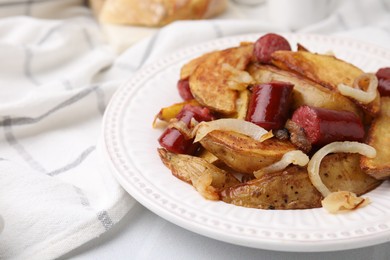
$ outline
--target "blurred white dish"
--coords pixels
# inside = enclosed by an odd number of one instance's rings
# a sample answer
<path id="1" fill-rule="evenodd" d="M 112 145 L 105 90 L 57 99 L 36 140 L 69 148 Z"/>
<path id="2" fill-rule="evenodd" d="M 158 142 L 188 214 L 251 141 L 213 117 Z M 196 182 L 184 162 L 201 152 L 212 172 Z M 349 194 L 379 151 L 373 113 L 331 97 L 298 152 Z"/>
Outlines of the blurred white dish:
<path id="1" fill-rule="evenodd" d="M 365 195 L 371 199 L 372 203 L 364 208 L 345 214 L 334 215 L 327 213 L 323 208 L 304 210 L 261 210 L 241 207 L 203 199 L 193 187 L 175 178 L 160 160 L 156 151 L 161 130 L 151 128 L 153 119 L 161 108 L 180 101 L 176 86 L 181 66 L 193 58 L 213 50 L 236 46 L 241 42 L 254 41 L 262 35 L 254 34 L 219 39 L 184 49 L 154 63 L 138 72 L 115 93 L 105 114 L 103 125 L 103 150 L 106 161 L 115 177 L 132 196 L 147 208 L 169 221 L 194 232 L 223 241 L 244 246 L 281 251 L 299 251 L 303 252 L 343 250 L 373 245 L 389 241 L 390 233 L 390 182 L 386 182 L 376 189 Z M 381 67 L 387 66 L 390 59 L 390 51 L 366 44 L 347 39 L 315 35 L 285 34 L 293 48 L 298 41 L 313 52 L 324 53 L 331 50 L 335 55 L 352 63 L 367 71 L 375 71 Z"/>

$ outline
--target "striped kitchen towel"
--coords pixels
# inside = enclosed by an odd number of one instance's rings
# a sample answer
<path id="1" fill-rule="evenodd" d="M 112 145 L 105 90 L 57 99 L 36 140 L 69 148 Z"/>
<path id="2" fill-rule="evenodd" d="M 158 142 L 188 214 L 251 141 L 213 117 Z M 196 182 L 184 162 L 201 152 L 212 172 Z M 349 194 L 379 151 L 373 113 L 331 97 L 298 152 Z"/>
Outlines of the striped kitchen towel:
<path id="1" fill-rule="evenodd" d="M 0 212 L 5 224 L 4 229 L 0 236 L 0 259 L 53 259 L 98 236 L 109 229 L 125 215 L 134 203 L 133 199 L 121 188 L 98 157 L 97 142 L 100 134 L 102 117 L 106 106 L 113 92 L 129 74 L 125 67 L 117 66 L 116 72 L 109 69 L 117 55 L 105 44 L 98 26 L 88 9 L 82 6 L 82 0 L 22 1 L 0 0 L 0 83 Z M 111 80 L 103 82 L 99 77 L 109 72 L 115 74 Z"/>

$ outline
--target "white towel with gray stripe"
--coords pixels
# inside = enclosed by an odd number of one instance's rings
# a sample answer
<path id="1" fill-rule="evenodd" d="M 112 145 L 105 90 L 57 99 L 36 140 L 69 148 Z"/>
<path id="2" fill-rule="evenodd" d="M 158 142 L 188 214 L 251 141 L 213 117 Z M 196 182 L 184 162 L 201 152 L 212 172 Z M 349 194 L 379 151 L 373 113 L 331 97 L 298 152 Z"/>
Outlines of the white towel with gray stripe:
<path id="1" fill-rule="evenodd" d="M 0 259 L 53 259 L 94 238 L 108 230 L 126 214 L 133 204 L 133 200 L 118 184 L 98 158 L 97 143 L 100 133 L 100 127 L 104 110 L 114 91 L 128 75 L 125 70 L 120 71 L 120 76 L 104 82 L 97 78 L 115 61 L 116 54 L 105 45 L 99 28 L 86 8 L 81 6 L 81 1 L 69 0 L 57 1 L 19 1 L 0 1 L 0 15 L 7 15 L 7 10 L 18 16 L 0 18 L 0 21 L 0 93 L 0 212 L 5 224 L 4 230 L 0 235 Z M 38 12 L 46 8 L 51 11 L 47 14 Z M 34 18 L 23 14 L 27 14 L 46 18 Z"/>
<path id="2" fill-rule="evenodd" d="M 225 36 L 245 33 L 279 31 L 283 29 L 272 26 L 266 21 L 256 20 L 217 20 L 175 23 L 157 31 L 152 37 L 143 40 L 118 56 L 105 44 L 98 26 L 87 9 L 80 6 L 82 0 L 30 0 L 22 1 L 0 0 L 0 36 L 0 55 L 2 59 L 0 66 L 0 215 L 4 218 L 5 226 L 0 236 L 0 259 L 54 259 L 107 231 L 129 211 L 135 202 L 118 184 L 99 159 L 97 150 L 103 112 L 114 91 L 139 68 L 182 47 Z M 381 44 L 386 47 L 390 41 L 390 23 L 388 0 L 349 0 L 344 2 L 335 13 L 316 24 L 302 28 L 300 32 L 336 34 Z M 256 14 L 252 8 L 240 10 L 249 14 Z"/>

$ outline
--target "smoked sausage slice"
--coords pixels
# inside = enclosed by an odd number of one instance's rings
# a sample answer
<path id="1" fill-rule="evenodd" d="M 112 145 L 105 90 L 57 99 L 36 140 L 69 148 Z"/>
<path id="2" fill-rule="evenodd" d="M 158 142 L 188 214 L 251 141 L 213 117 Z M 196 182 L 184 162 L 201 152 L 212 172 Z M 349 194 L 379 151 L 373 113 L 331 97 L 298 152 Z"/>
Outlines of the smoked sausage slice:
<path id="1" fill-rule="evenodd" d="M 362 141 L 365 134 L 362 122 L 361 122 L 360 118 L 353 113 L 348 111 L 342 111 L 306 106 L 302 106 L 295 110 L 291 120 L 303 128 L 309 142 L 313 145 L 325 145 L 332 142 L 339 141 Z"/>

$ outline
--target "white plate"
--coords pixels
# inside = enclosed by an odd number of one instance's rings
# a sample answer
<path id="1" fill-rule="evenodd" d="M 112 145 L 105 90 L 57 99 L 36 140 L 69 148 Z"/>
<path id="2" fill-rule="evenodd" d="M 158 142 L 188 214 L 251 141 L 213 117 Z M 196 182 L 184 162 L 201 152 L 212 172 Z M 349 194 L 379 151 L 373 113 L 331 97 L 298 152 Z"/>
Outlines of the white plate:
<path id="1" fill-rule="evenodd" d="M 170 172 L 161 162 L 156 151 L 158 144 L 157 140 L 162 131 L 151 128 L 155 114 L 162 108 L 181 100 L 177 92 L 176 84 L 181 66 L 190 59 L 208 51 L 235 46 L 241 41 L 255 41 L 259 36 L 258 34 L 224 38 L 187 48 L 157 62 L 140 71 L 118 90 L 112 99 L 105 115 L 104 123 L 103 148 L 105 152 L 106 160 L 120 184 L 137 200 L 147 208 L 169 221 L 194 232 L 226 242 L 251 247 L 281 251 L 334 251 L 362 247 L 390 241 L 390 186 L 387 182 L 368 194 L 372 201 L 369 206 L 347 214 L 332 215 L 325 212 L 322 208 L 305 210 L 261 210 L 240 207 L 224 203 L 205 200 L 189 185 L 173 177 Z M 333 51 L 337 56 L 354 64 L 366 71 L 375 71 L 382 66 L 390 66 L 390 51 L 346 39 L 314 35 L 301 35 L 290 34 L 285 35 L 294 47 L 297 41 L 313 51 L 320 52 Z"/>

